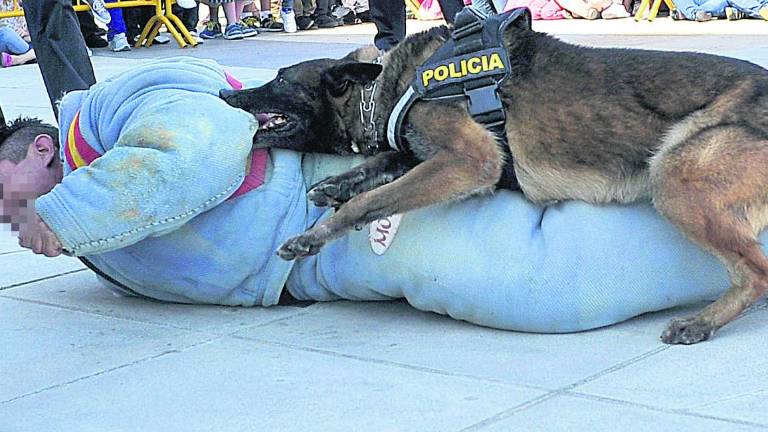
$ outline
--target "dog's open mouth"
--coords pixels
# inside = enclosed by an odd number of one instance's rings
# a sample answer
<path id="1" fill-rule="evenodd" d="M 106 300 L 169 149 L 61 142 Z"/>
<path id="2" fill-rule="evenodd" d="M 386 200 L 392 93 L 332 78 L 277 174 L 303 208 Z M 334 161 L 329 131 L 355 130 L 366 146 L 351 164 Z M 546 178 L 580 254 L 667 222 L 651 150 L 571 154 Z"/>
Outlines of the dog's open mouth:
<path id="1" fill-rule="evenodd" d="M 259 117 L 259 131 L 279 131 L 284 130 L 288 128 L 290 123 L 287 116 L 279 113 L 262 113 Z"/>

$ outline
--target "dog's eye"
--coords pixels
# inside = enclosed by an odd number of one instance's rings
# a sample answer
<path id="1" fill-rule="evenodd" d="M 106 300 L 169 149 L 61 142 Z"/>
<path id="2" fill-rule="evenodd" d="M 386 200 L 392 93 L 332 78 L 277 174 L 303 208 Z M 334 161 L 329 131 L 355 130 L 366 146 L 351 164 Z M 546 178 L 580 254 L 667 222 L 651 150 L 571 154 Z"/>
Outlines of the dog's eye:
<path id="1" fill-rule="evenodd" d="M 280 84 L 284 84 L 286 82 L 284 78 L 282 76 L 278 76 L 277 78 L 277 82 Z"/>

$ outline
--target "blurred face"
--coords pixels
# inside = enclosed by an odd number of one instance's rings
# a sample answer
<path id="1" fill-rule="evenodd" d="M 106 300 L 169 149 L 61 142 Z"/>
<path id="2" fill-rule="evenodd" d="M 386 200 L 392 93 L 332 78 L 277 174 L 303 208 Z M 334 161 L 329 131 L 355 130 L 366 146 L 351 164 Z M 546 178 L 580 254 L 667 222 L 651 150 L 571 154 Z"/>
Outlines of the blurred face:
<path id="1" fill-rule="evenodd" d="M 61 182 L 63 174 L 61 161 L 54 143 L 50 136 L 43 134 L 37 136 L 29 146 L 26 157 L 17 164 L 7 160 L 0 160 L 0 223 L 10 223 L 13 230 L 18 230 L 18 225 L 25 222 L 30 209 L 34 209 L 34 200 L 40 196 L 50 192 L 57 183 Z"/>

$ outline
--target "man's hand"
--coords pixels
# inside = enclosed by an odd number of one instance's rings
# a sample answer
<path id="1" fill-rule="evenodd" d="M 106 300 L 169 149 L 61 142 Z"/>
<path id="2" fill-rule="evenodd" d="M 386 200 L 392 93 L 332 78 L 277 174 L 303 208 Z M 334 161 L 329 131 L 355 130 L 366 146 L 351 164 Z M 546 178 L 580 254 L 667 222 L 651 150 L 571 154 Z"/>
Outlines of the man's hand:
<path id="1" fill-rule="evenodd" d="M 59 240 L 55 234 L 36 213 L 32 213 L 25 222 L 20 223 L 19 228 L 19 245 L 30 250 L 37 254 L 43 254 L 48 257 L 54 257 L 60 255 L 63 249 Z"/>

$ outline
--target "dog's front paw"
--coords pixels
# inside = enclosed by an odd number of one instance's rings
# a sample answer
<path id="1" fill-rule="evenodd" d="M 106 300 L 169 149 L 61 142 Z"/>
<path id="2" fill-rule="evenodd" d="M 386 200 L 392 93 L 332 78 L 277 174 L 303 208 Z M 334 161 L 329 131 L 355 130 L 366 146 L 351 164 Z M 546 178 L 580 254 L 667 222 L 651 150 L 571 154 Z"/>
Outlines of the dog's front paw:
<path id="1" fill-rule="evenodd" d="M 339 185 L 332 183 L 321 183 L 311 189 L 307 194 L 307 198 L 317 207 L 336 207 L 344 202 L 341 188 Z"/>
<path id="2" fill-rule="evenodd" d="M 288 261 L 317 254 L 325 243 L 314 239 L 310 236 L 305 234 L 287 240 L 277 251 L 277 255 L 281 258 Z"/>
<path id="3" fill-rule="evenodd" d="M 661 335 L 661 339 L 664 343 L 671 344 L 682 344 L 686 345 L 695 344 L 702 341 L 708 340 L 714 333 L 717 328 L 709 322 L 696 317 L 691 318 L 678 318 L 671 321 Z"/>

